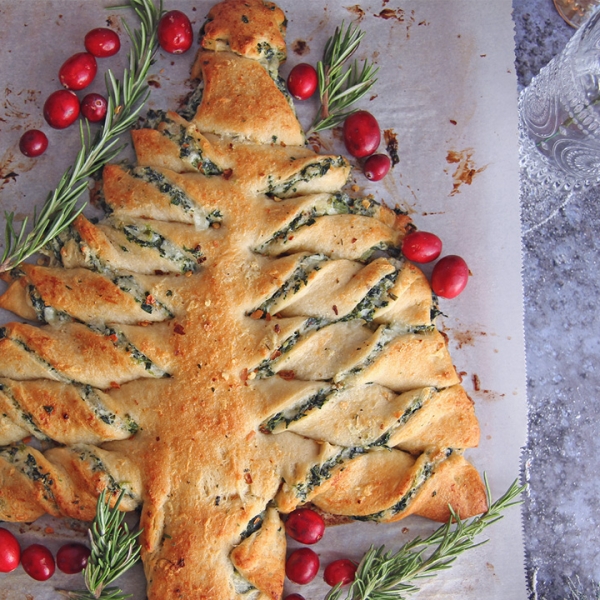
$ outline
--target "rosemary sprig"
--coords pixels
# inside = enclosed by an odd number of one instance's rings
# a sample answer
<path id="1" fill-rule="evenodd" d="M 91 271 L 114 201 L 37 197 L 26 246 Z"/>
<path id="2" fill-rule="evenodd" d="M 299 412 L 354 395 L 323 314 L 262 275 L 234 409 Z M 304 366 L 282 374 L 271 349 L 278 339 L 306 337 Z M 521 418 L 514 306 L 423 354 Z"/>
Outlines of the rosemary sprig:
<path id="1" fill-rule="evenodd" d="M 344 65 L 357 49 L 365 34 L 356 27 L 348 26 L 345 30 L 343 22 L 340 27 L 336 28 L 334 35 L 327 41 L 324 52 L 323 61 L 318 61 L 317 68 L 319 85 L 320 107 L 317 115 L 308 133 L 316 132 L 334 127 L 343 122 L 345 118 L 357 110 L 349 107 L 367 93 L 376 81 L 375 76 L 379 69 L 375 67 L 365 59 L 361 69 L 355 59 L 350 68 L 346 69 Z"/>
<path id="2" fill-rule="evenodd" d="M 118 80 L 109 69 L 106 76 L 108 99 L 107 115 L 104 124 L 93 138 L 87 121 L 80 123 L 80 135 L 81 147 L 73 165 L 66 170 L 54 191 L 49 193 L 40 212 L 34 209 L 31 228 L 27 232 L 29 219 L 25 218 L 18 230 L 14 224 L 14 213 L 6 212 L 5 245 L 0 261 L 0 273 L 11 270 L 24 260 L 39 251 L 51 240 L 69 226 L 82 211 L 86 205 L 78 206 L 78 200 L 87 187 L 89 178 L 119 154 L 125 145 L 119 144 L 119 136 L 130 128 L 135 122 L 150 93 L 146 78 L 158 46 L 156 31 L 162 11 L 162 0 L 157 7 L 153 0 L 128 0 L 128 4 L 117 8 L 131 7 L 139 17 L 139 29 L 132 31 L 124 21 L 124 26 L 131 39 L 132 45 L 129 55 L 129 67 L 124 70 L 122 81 Z"/>
<path id="3" fill-rule="evenodd" d="M 347 591 L 346 600 L 403 600 L 406 594 L 416 593 L 419 589 L 412 581 L 435 576 L 439 571 L 448 569 L 459 555 L 488 541 L 476 542 L 474 538 L 490 525 L 502 518 L 502 511 L 521 502 L 516 498 L 526 489 L 515 481 L 501 498 L 491 504 L 489 484 L 485 477 L 485 483 L 489 509 L 486 513 L 467 521 L 462 521 L 450 506 L 451 519 L 425 539 L 418 537 L 404 545 L 395 553 L 386 551 L 384 546 L 377 548 L 371 547 L 363 557 L 358 567 L 354 581 Z M 330 591 L 325 600 L 340 600 L 342 592 L 341 586 L 337 585 Z M 426 557 L 426 551 L 433 549 Z"/>
<path id="4" fill-rule="evenodd" d="M 106 499 L 106 490 L 103 490 L 98 500 L 95 519 L 89 532 L 91 547 L 91 553 L 86 567 L 84 571 L 84 577 L 87 590 L 79 591 L 60 591 L 63 595 L 72 600 L 124 600 L 132 595 L 126 594 L 116 587 L 107 587 L 137 562 L 140 554 L 140 546 L 136 541 L 142 530 L 133 533 L 129 532 L 127 524 L 123 522 L 125 514 L 118 509 L 125 491 L 121 491 L 112 509 Z"/>

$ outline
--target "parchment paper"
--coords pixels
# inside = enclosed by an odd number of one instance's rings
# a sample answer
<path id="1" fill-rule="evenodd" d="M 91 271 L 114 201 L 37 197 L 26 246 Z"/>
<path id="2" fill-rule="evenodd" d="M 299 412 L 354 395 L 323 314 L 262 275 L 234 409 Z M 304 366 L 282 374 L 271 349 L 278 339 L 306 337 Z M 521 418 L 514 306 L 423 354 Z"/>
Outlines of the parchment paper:
<path id="1" fill-rule="evenodd" d="M 502 494 L 519 473 L 520 450 L 525 441 L 527 420 L 522 305 L 517 130 L 517 101 L 511 0 L 484 2 L 477 0 L 382 1 L 365 3 L 279 0 L 289 19 L 288 34 L 289 58 L 281 73 L 285 76 L 296 62 L 316 62 L 321 56 L 324 43 L 342 21 L 357 20 L 367 34 L 356 58 L 372 58 L 380 67 L 379 80 L 370 98 L 363 99 L 362 106 L 375 114 L 383 128 L 398 138 L 400 161 L 384 181 L 370 185 L 357 168 L 352 183 L 380 200 L 407 207 L 419 229 L 436 232 L 444 241 L 444 254 L 459 254 L 467 260 L 472 274 L 466 291 L 457 300 L 441 300 L 442 328 L 449 336 L 451 353 L 466 389 L 475 402 L 482 429 L 481 447 L 468 452 L 468 458 L 488 476 L 494 498 Z M 0 209 L 28 215 L 41 204 L 79 148 L 77 130 L 53 131 L 41 119 L 44 99 L 59 86 L 57 75 L 60 65 L 69 55 L 82 50 L 85 32 L 108 23 L 122 33 L 123 48 L 117 57 L 100 60 L 100 73 L 88 91 L 103 91 L 103 72 L 109 67 L 120 75 L 128 47 L 119 14 L 136 23 L 130 12 L 102 8 L 115 3 L 67 0 L 17 2 L 0 0 L 0 37 L 3 46 L 0 75 L 3 90 L 0 111 Z M 522 600 L 526 598 L 519 509 L 513 509 L 488 531 L 490 542 L 460 558 L 452 569 L 424 583 L 418 598 Z M 391 525 L 360 523 L 328 530 L 316 549 L 323 565 L 338 557 L 360 558 L 372 543 L 394 549 L 418 534 L 425 535 L 437 526 L 417 517 Z M 194 52 L 177 57 L 160 53 L 152 72 L 152 97 L 148 107 L 175 108 L 190 89 L 186 82 Z M 20 568 L 8 575 L 0 574 L 0 599 L 57 599 L 55 588 L 82 588 L 82 577 L 57 574 L 47 583 L 34 582 Z M 33 524 L 9 524 L 23 543 L 42 542 L 55 551 L 67 539 L 84 539 L 85 526 L 78 522 L 44 518 Z M 17 152 L 20 134 L 32 127 L 42 127 L 50 138 L 50 149 L 39 159 L 26 159 Z M 212 2 L 181 0 L 165 3 L 165 9 L 179 8 L 189 15 L 197 32 Z M 139 566 L 118 584 L 137 599 L 145 598 L 143 573 Z M 285 588 L 317 600 L 328 591 L 320 572 L 311 586 Z M 297 103 L 300 119 L 307 128 L 316 110 L 316 102 Z M 326 149 L 343 152 L 338 133 L 321 136 Z M 12 315 L 0 312 L 0 323 L 15 319 Z"/>

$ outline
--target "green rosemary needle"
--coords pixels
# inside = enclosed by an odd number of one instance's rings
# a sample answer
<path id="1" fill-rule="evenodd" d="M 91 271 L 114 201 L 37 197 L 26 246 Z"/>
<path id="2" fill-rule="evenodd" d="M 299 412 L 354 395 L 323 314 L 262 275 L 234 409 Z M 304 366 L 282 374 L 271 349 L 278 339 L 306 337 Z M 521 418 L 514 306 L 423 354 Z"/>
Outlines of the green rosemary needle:
<path id="1" fill-rule="evenodd" d="M 95 519 L 89 532 L 91 545 L 91 553 L 86 567 L 84 571 L 84 577 L 87 590 L 81 591 L 60 591 L 63 595 L 72 600 L 123 600 L 132 596 L 114 587 L 107 587 L 137 562 L 140 554 L 140 547 L 136 540 L 142 531 L 131 533 L 124 521 L 124 513 L 118 510 L 124 491 L 121 491 L 112 509 L 106 499 L 105 489 L 98 499 Z"/>
<path id="2" fill-rule="evenodd" d="M 66 170 L 54 191 L 49 193 L 39 213 L 35 208 L 29 232 L 28 227 L 29 219 L 25 218 L 18 230 L 14 223 L 14 212 L 6 213 L 4 249 L 0 259 L 0 273 L 11 270 L 23 261 L 42 249 L 46 244 L 70 225 L 84 208 L 85 204 L 78 206 L 79 199 L 87 187 L 89 178 L 119 154 L 125 145 L 120 144 L 119 136 L 134 124 L 150 92 L 146 79 L 158 46 L 156 30 L 162 11 L 162 0 L 157 7 L 153 0 L 128 0 L 128 4 L 118 8 L 131 7 L 140 19 L 139 28 L 133 32 L 124 21 L 124 26 L 131 39 L 132 45 L 129 55 L 129 66 L 124 71 L 122 81 L 118 80 L 109 69 L 106 76 L 108 99 L 107 114 L 104 124 L 93 138 L 88 121 L 80 121 L 80 135 L 81 147 L 73 165 Z"/>
<path id="3" fill-rule="evenodd" d="M 327 41 L 324 52 L 323 61 L 318 61 L 317 68 L 319 85 L 320 107 L 316 117 L 308 133 L 316 132 L 334 127 L 343 122 L 345 118 L 357 110 L 349 108 L 367 93 L 376 82 L 375 75 L 379 70 L 365 59 L 361 68 L 355 60 L 349 68 L 345 68 L 345 64 L 356 51 L 365 34 L 356 27 L 349 26 L 345 30 L 343 22 L 340 27 L 336 28 L 334 35 Z"/>
<path id="4" fill-rule="evenodd" d="M 458 515 L 450 508 L 452 515 L 448 522 L 424 539 L 418 537 L 402 546 L 396 553 L 386 551 L 384 546 L 377 548 L 372 546 L 363 557 L 358 567 L 355 579 L 348 589 L 344 600 L 403 600 L 406 594 L 416 593 L 419 589 L 413 582 L 418 579 L 436 576 L 439 571 L 448 569 L 459 555 L 488 541 L 475 541 L 475 537 L 487 527 L 502 518 L 502 511 L 521 502 L 517 498 L 526 489 L 515 481 L 500 499 L 491 504 L 489 484 L 485 477 L 485 483 L 489 509 L 486 513 L 467 521 L 462 521 Z M 343 591 L 339 584 L 329 592 L 324 600 L 339 600 Z"/>

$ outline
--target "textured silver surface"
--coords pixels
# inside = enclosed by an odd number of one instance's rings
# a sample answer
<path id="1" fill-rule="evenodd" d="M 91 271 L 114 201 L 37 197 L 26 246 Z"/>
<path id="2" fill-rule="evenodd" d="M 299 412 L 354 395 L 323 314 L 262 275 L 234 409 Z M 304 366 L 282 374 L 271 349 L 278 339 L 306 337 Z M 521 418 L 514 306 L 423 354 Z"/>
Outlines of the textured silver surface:
<path id="1" fill-rule="evenodd" d="M 530 599 L 555 600 L 572 597 L 568 579 L 585 598 L 596 598 L 600 579 L 600 479 L 597 466 L 600 449 L 600 317 L 598 310 L 600 291 L 599 255 L 600 207 L 600 188 L 568 194 L 551 190 L 522 179 L 522 190 L 525 311 L 529 405 L 529 440 L 524 452 L 523 474 L 531 486 L 524 507 L 524 527 Z M 551 0 L 513 0 L 516 35 L 516 66 L 520 87 L 526 86 L 542 67 L 559 51 L 574 32 L 558 15 Z"/>

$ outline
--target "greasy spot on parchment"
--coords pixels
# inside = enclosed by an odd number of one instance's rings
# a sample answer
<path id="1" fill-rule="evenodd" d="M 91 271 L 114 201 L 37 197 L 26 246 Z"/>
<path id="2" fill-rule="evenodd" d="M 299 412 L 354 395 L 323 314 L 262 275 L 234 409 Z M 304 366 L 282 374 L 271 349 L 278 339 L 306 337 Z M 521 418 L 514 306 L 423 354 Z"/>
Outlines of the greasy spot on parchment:
<path id="1" fill-rule="evenodd" d="M 365 15 L 365 11 L 358 5 L 354 5 L 352 6 L 343 7 L 347 10 L 355 15 L 356 15 L 357 19 L 358 22 L 362 21 Z"/>
<path id="2" fill-rule="evenodd" d="M 453 181 L 453 188 L 450 194 L 452 197 L 460 192 L 460 187 L 464 184 L 471 185 L 475 176 L 485 170 L 487 166 L 476 168 L 473 158 L 473 148 L 468 148 L 460 151 L 450 150 L 447 154 L 446 161 L 450 164 L 457 164 L 456 169 L 452 175 Z"/>
<path id="3" fill-rule="evenodd" d="M 504 393 L 497 392 L 493 390 L 486 389 L 482 389 L 479 393 L 483 396 L 484 400 L 495 401 L 500 400 L 505 397 Z"/>
<path id="4" fill-rule="evenodd" d="M 449 337 L 455 344 L 456 349 L 460 349 L 464 346 L 474 346 L 478 338 L 484 337 L 488 335 L 486 331 L 479 331 L 472 329 L 463 330 L 452 328 L 446 328 L 445 331 Z"/>
<path id="5" fill-rule="evenodd" d="M 478 375 L 474 373 L 471 378 L 472 383 L 474 392 L 478 392 L 478 395 L 482 396 L 484 399 L 493 401 L 498 400 L 506 396 L 504 395 L 506 394 L 487 389 L 482 389 L 480 379 Z"/>
<path id="6" fill-rule="evenodd" d="M 317 131 L 311 135 L 306 142 L 315 152 L 319 152 L 322 150 L 326 152 L 333 152 L 333 140 L 328 136 L 323 139 Z M 337 135 L 337 129 L 342 130 L 336 127 L 331 130 L 335 139 L 340 139 Z"/>
<path id="7" fill-rule="evenodd" d="M 310 52 L 310 48 L 305 40 L 298 39 L 293 42 L 292 47 L 293 52 L 298 55 L 302 56 Z"/>
<path id="8" fill-rule="evenodd" d="M 106 20 L 106 26 L 111 28 L 114 29 L 118 34 L 122 33 L 121 24 L 121 20 L 119 15 L 109 15 Z"/>
<path id="9" fill-rule="evenodd" d="M 416 22 L 415 11 L 411 10 L 409 14 L 404 10 L 400 8 L 395 9 L 389 8 L 385 8 L 379 12 L 373 15 L 374 17 L 397 22 L 405 25 L 406 29 L 406 38 L 410 40 L 410 31 L 412 27 Z"/>
<path id="10" fill-rule="evenodd" d="M 389 19 L 395 19 L 400 22 L 404 22 L 405 18 L 405 13 L 403 9 L 396 9 L 386 8 L 373 16 L 381 18 L 388 20 Z"/>
<path id="11" fill-rule="evenodd" d="M 18 120 L 25 119 L 30 116 L 28 104 L 36 104 L 40 95 L 40 91 L 31 89 L 25 89 L 18 91 L 13 90 L 10 86 L 6 86 L 4 90 L 3 110 L 3 117 L 8 118 L 2 120 Z"/>
<path id="12" fill-rule="evenodd" d="M 386 146 L 386 150 L 391 159 L 392 167 L 393 167 L 400 162 L 398 152 L 398 143 L 397 134 L 391 129 L 385 129 L 384 132 L 384 139 Z"/>
<path id="13" fill-rule="evenodd" d="M 16 182 L 16 178 L 20 175 L 17 171 L 16 159 L 12 150 L 8 149 L 0 159 L 0 191 L 4 189 L 10 182 Z"/>

